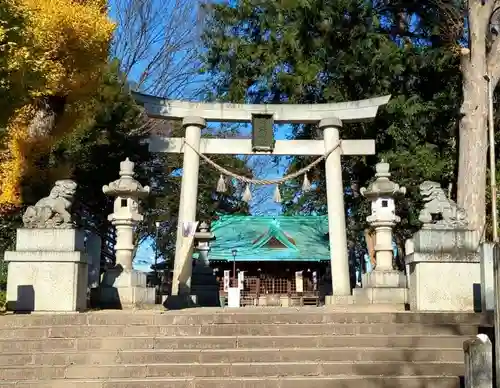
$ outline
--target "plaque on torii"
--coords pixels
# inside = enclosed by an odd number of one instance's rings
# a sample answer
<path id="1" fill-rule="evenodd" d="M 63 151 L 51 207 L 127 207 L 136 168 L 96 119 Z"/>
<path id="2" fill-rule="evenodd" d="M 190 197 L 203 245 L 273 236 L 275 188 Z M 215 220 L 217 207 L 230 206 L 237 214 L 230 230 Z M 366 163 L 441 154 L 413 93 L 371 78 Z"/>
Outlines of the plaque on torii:
<path id="1" fill-rule="evenodd" d="M 149 117 L 167 119 L 182 119 L 185 130 L 185 138 L 174 138 L 151 135 L 148 148 L 152 152 L 183 153 L 184 157 L 179 214 L 179 225 L 187 221 L 195 221 L 197 204 L 199 164 L 201 154 L 252 155 L 325 156 L 325 161 L 328 216 L 333 296 L 345 297 L 351 294 L 347 249 L 347 244 L 344 199 L 344 186 L 342 178 L 341 155 L 375 155 L 375 143 L 374 139 L 342 140 L 339 131 L 343 124 L 374 120 L 380 106 L 387 104 L 391 96 L 386 96 L 363 100 L 338 103 L 316 104 L 245 104 L 197 103 L 182 101 L 171 101 L 134 92 L 135 100 L 144 106 Z M 205 127 L 207 122 L 231 122 L 252 123 L 252 139 L 216 138 L 201 138 L 201 129 Z M 317 124 L 324 136 L 322 140 L 274 140 L 273 124 Z M 175 261 L 183 260 L 180 254 L 182 236 L 178 234 Z M 184 283 L 185 289 L 190 290 L 189 280 Z M 176 295 L 176 287 L 173 283 L 172 295 Z M 178 281 L 174 272 L 174 283 Z"/>
<path id="2" fill-rule="evenodd" d="M 275 144 L 274 133 L 274 119 L 272 114 L 252 114 L 252 152 L 267 152 L 272 153 L 274 149 Z"/>

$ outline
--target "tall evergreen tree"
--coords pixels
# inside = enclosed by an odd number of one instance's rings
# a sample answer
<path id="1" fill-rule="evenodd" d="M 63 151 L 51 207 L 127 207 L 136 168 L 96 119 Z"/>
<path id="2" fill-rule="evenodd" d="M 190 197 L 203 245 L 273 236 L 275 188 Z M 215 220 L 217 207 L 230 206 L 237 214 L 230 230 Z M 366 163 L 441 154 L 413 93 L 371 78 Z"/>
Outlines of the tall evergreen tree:
<path id="1" fill-rule="evenodd" d="M 349 211 L 351 240 L 356 240 L 366 225 L 367 203 L 359 194 L 359 188 L 367 185 L 374 175 L 374 164 L 383 158 L 390 162 L 395 181 L 409 188 L 408 198 L 401 202 L 399 212 L 403 219 L 398 232 L 400 242 L 419 226 L 416 215 L 419 204 L 418 186 L 425 178 L 439 181 L 445 188 L 455 180 L 456 127 L 460 97 L 460 75 L 456 56 L 444 35 L 440 37 L 436 20 L 442 15 L 442 9 L 427 1 L 423 6 L 411 1 L 368 2 L 361 0 L 326 1 L 322 0 L 242 0 L 229 4 L 211 4 L 207 11 L 209 17 L 204 36 L 206 48 L 205 65 L 213 83 L 210 93 L 217 98 L 236 102 L 313 103 L 336 102 L 362 99 L 392 93 L 392 98 L 373 123 L 345 125 L 340 135 L 345 139 L 372 138 L 376 140 L 377 156 L 343 158 L 346 207 Z M 324 182 L 324 166 L 319 166 L 310 176 L 316 188 L 313 192 L 296 196 L 301 182 L 289 182 L 284 209 L 288 213 L 326 212 L 326 196 Z M 314 126 L 298 126 L 294 128 L 295 138 L 310 138 L 318 135 Z M 289 171 L 294 171 L 310 162 L 311 158 L 292 158 Z"/>

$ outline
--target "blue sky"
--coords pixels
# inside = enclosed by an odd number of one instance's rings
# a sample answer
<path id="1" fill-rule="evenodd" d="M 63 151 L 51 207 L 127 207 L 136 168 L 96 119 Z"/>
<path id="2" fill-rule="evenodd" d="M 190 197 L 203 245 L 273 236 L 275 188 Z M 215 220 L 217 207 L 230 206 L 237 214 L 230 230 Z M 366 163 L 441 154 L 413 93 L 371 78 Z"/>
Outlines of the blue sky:
<path id="1" fill-rule="evenodd" d="M 250 204 L 250 211 L 255 214 L 264 215 L 277 215 L 281 213 L 281 205 L 273 202 L 274 186 L 266 186 L 260 189 L 253 189 L 251 194 L 257 197 L 266 196 L 265 202 L 260 202 L 256 205 Z M 153 240 L 147 240 L 142 243 L 137 251 L 134 261 L 134 268 L 143 271 L 148 272 L 151 266 L 154 262 L 155 253 L 153 245 Z M 256 178 L 265 178 L 272 179 L 281 178 L 288 165 L 285 157 L 282 157 L 278 166 L 271 168 L 262 175 L 256 176 Z M 291 127 L 287 125 L 280 125 L 275 128 L 276 132 L 275 136 L 277 140 L 282 140 L 288 138 L 291 133 Z M 249 129 L 242 126 L 242 133 L 249 133 Z M 263 158 L 272 159 L 267 156 Z M 255 202 L 255 198 L 252 202 Z"/>
<path id="2" fill-rule="evenodd" d="M 267 196 L 264 202 L 259 201 L 258 205 L 251 205 L 251 212 L 255 214 L 277 215 L 281 213 L 281 205 L 273 202 L 273 195 L 276 186 L 266 186 L 260 189 L 253 188 L 252 192 L 253 196 L 256 197 Z M 154 263 L 155 252 L 152 244 L 153 240 L 147 240 L 142 243 L 137 252 L 134 261 L 134 268 L 143 271 L 149 271 L 150 266 Z M 280 164 L 278 166 L 271 168 L 262 175 L 256 176 L 256 178 L 261 178 L 274 179 L 282 177 L 287 167 L 286 158 L 283 157 Z M 276 139 L 286 139 L 291 133 L 291 126 L 276 126 Z M 267 156 L 264 158 L 272 158 Z M 244 130 L 243 133 L 248 132 Z M 255 204 L 255 199 L 253 201 Z"/>
<path id="3" fill-rule="evenodd" d="M 281 213 L 281 205 L 273 202 L 273 194 L 275 189 L 274 185 L 252 188 L 252 194 L 254 198 L 250 204 L 251 213 L 257 215 L 277 215 Z M 254 161 L 258 166 L 254 171 L 254 178 L 271 179 L 281 178 L 286 170 L 289 164 L 287 157 L 281 157 L 277 165 L 272 159 L 272 157 L 259 157 L 252 158 L 250 166 L 251 168 Z M 154 262 L 155 253 L 152 245 L 153 239 L 148 239 L 139 246 L 134 262 L 134 268 L 144 271 L 150 271 L 150 267 Z M 155 9 L 161 8 L 168 16 L 172 11 L 165 7 L 173 4 L 177 1 L 181 1 L 192 2 L 194 8 L 198 5 L 198 0 L 145 0 L 151 2 L 145 4 L 154 4 Z M 275 128 L 275 136 L 276 140 L 284 140 L 291 137 L 292 133 L 292 129 L 290 125 L 277 125 Z M 196 101 L 199 95 L 193 94 L 193 89 L 189 87 L 174 97 L 186 100 Z M 134 68 L 130 74 L 131 81 L 136 81 L 144 69 L 139 65 Z M 249 125 L 242 124 L 240 128 L 240 134 L 250 137 L 250 133 L 251 129 Z M 207 78 L 198 75 L 195 82 L 198 87 L 208 80 Z M 129 0 L 110 0 L 111 15 L 113 18 L 113 13 L 114 5 L 119 1 L 131 1 Z M 262 158 L 267 158 L 269 167 L 265 169 L 262 168 Z M 130 44 L 134 44 L 133 40 Z"/>
<path id="4" fill-rule="evenodd" d="M 257 188 L 252 189 L 254 198 L 251 204 L 251 213 L 272 215 L 281 213 L 281 206 L 273 201 L 274 186 L 267 186 L 259 189 Z M 147 240 L 141 244 L 137 252 L 134 262 L 134 267 L 139 270 L 150 271 L 150 266 L 154 261 L 154 250 L 152 246 L 152 240 Z M 282 177 L 288 165 L 286 158 L 282 157 L 278 165 L 270 164 L 270 168 L 264 171 L 260 168 L 256 178 L 263 178 L 274 179 Z M 281 125 L 275 127 L 275 135 L 276 139 L 287 139 L 291 134 L 291 127 Z M 130 75 L 132 79 L 136 78 L 142 73 L 143 69 L 139 66 L 134 68 Z M 182 99 L 189 100 L 194 99 L 188 87 L 181 96 Z M 117 0 L 110 0 L 110 7 L 111 17 L 116 19 L 114 10 Z M 250 136 L 250 129 L 248 125 L 241 125 L 241 133 Z M 176 2 L 164 2 L 161 0 L 150 0 L 161 6 L 164 4 L 172 4 Z M 199 77 L 198 84 L 206 79 L 200 78 Z M 259 160 L 254 158 L 254 162 L 259 164 Z M 258 157 L 261 158 L 268 158 L 271 163 L 271 157 Z M 117 29 L 121 28 L 118 24 Z M 193 0 L 193 5 L 195 4 L 195 0 Z M 261 200 L 264 196 L 265 200 Z"/>
<path id="5" fill-rule="evenodd" d="M 260 202 L 256 205 L 251 204 L 251 212 L 255 214 L 277 215 L 281 213 L 281 205 L 274 203 L 273 198 L 274 186 L 266 186 L 260 189 L 253 189 L 252 194 L 257 197 L 266 196 L 265 202 Z M 153 245 L 153 240 L 149 239 L 142 243 L 138 249 L 134 262 L 134 268 L 146 272 L 150 271 L 150 267 L 154 262 L 155 253 Z M 271 168 L 262 175 L 256 176 L 256 178 L 261 178 L 274 179 L 282 177 L 287 167 L 286 158 L 281 158 L 281 162 L 278 166 Z M 291 133 L 291 126 L 277 126 L 275 135 L 276 139 L 286 139 Z M 241 132 L 245 133 L 248 132 L 244 130 Z M 272 158 L 267 156 L 264 158 Z M 255 199 L 251 202 L 255 203 Z"/>

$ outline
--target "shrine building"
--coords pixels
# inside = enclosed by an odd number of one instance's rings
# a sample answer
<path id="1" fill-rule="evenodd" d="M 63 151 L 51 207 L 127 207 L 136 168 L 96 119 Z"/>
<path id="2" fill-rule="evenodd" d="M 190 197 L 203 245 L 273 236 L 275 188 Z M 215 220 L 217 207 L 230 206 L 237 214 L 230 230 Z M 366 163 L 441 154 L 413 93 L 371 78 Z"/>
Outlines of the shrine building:
<path id="1" fill-rule="evenodd" d="M 223 215 L 211 223 L 211 230 L 216 239 L 211 242 L 208 259 L 220 284 L 220 296 L 226 296 L 231 283 L 238 282 L 242 290 L 241 299 L 243 304 L 257 305 L 316 304 L 320 303 L 322 283 L 330 276 L 330 255 L 328 233 L 328 216 L 245 216 Z"/>

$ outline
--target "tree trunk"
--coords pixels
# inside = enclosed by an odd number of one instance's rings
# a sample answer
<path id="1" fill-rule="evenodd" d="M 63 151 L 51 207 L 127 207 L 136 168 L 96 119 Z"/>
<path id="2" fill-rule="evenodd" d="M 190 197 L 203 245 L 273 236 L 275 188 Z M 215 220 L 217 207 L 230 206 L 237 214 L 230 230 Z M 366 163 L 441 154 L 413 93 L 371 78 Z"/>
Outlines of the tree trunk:
<path id="1" fill-rule="evenodd" d="M 487 82 L 485 77 L 488 73 L 487 61 L 486 42 L 489 20 L 492 10 L 492 2 L 483 4 L 481 0 L 470 0 L 468 5 L 469 35 L 469 42 L 470 50 L 462 49 L 461 68 L 463 79 L 463 103 L 461 109 L 461 116 L 459 127 L 457 204 L 465 209 L 469 218 L 470 226 L 479 233 L 483 233 L 486 219 L 485 214 L 486 166 L 488 146 L 487 137 L 487 123 L 488 95 Z"/>
<path id="2" fill-rule="evenodd" d="M 462 117 L 460 121 L 459 132 L 460 141 L 458 150 L 459 154 L 458 171 L 457 204 L 466 210 L 472 228 L 481 233 L 485 225 L 485 206 L 487 139 L 487 84 L 484 78 L 485 64 L 477 60 L 474 65 L 469 66 L 470 70 L 463 73 L 463 90 L 464 100 L 461 110 Z"/>
<path id="3" fill-rule="evenodd" d="M 65 98 L 57 96 L 46 96 L 35 102 L 35 113 L 28 127 L 28 134 L 30 138 L 41 138 L 50 135 L 56 124 L 57 118 L 63 113 L 65 105 Z"/>

